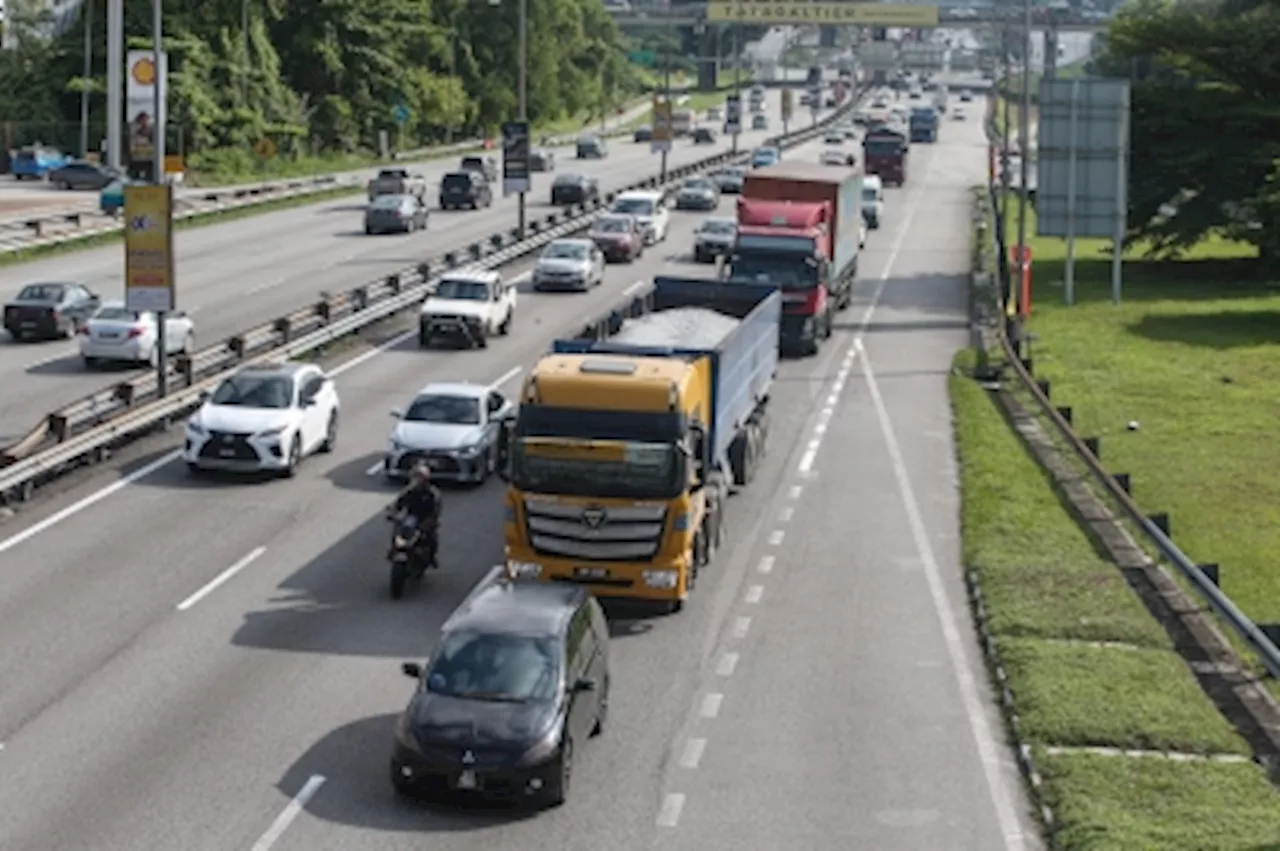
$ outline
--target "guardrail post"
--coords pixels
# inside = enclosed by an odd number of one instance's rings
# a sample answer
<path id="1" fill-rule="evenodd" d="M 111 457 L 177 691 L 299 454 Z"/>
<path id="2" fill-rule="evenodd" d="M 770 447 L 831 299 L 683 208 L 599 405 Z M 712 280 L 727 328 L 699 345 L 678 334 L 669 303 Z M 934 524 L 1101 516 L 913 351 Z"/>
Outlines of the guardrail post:
<path id="1" fill-rule="evenodd" d="M 68 223 L 77 228 L 81 226 L 82 222 L 82 215 L 78 213 L 67 214 L 65 218 Z"/>
<path id="2" fill-rule="evenodd" d="M 1161 512 L 1149 515 L 1147 519 L 1163 533 L 1167 536 L 1171 536 L 1171 531 L 1170 518 L 1168 513 Z"/>
<path id="3" fill-rule="evenodd" d="M 484 254 L 483 244 L 479 243 L 474 243 L 469 246 L 469 253 L 472 259 L 477 260 L 481 259 Z"/>
<path id="4" fill-rule="evenodd" d="M 1082 442 L 1088 450 L 1095 458 L 1100 459 L 1100 437 L 1085 437 Z"/>
<path id="5" fill-rule="evenodd" d="M 1205 577 L 1209 581 L 1215 586 L 1220 586 L 1220 566 L 1215 563 L 1207 563 L 1197 565 L 1198 568 Z"/>
<path id="6" fill-rule="evenodd" d="M 55 441 L 60 443 L 65 441 L 69 437 L 70 425 L 68 417 L 62 414 L 56 413 L 48 415 L 47 420 L 49 430 Z"/>
<path id="7" fill-rule="evenodd" d="M 431 266 L 429 262 L 423 261 L 417 265 L 417 271 L 424 283 L 431 277 Z M 399 295 L 400 290 L 396 289 L 394 292 Z M 399 278 L 397 275 L 397 286 L 399 283 Z"/>
<path id="8" fill-rule="evenodd" d="M 1131 487 L 1131 479 L 1129 473 L 1115 473 L 1113 476 L 1117 483 L 1126 494 L 1132 494 Z"/>
<path id="9" fill-rule="evenodd" d="M 1041 393 L 1047 398 L 1051 398 L 1051 382 L 1046 379 L 1041 379 L 1036 382 Z"/>
<path id="10" fill-rule="evenodd" d="M 1033 359 L 1030 357 L 1021 357 L 1020 361 L 1023 367 L 1029 375 L 1033 373 Z"/>
<path id="11" fill-rule="evenodd" d="M 292 323 L 290 317 L 280 317 L 273 322 L 273 330 L 281 339 L 281 343 L 286 344 L 291 342 L 292 334 Z"/>
<path id="12" fill-rule="evenodd" d="M 175 370 L 182 378 L 186 386 L 189 387 L 193 385 L 195 380 L 195 364 L 193 358 L 184 353 L 180 353 L 175 359 Z"/>
<path id="13" fill-rule="evenodd" d="M 125 406 L 132 406 L 135 399 L 135 388 L 130 382 L 121 382 L 116 384 L 113 390 L 113 396 Z"/>
<path id="14" fill-rule="evenodd" d="M 444 254 L 443 261 L 447 269 L 451 269 L 457 267 L 457 256 L 455 252 L 451 251 Z"/>
<path id="15" fill-rule="evenodd" d="M 243 359 L 245 355 L 245 351 L 246 347 L 244 338 L 241 336 L 236 336 L 227 340 L 226 347 L 233 355 L 237 359 Z"/>
<path id="16" fill-rule="evenodd" d="M 1073 418 L 1073 409 L 1069 406 L 1060 406 L 1056 408 L 1057 412 L 1068 425 L 1072 424 Z"/>
<path id="17" fill-rule="evenodd" d="M 349 297 L 353 312 L 358 312 L 367 308 L 369 300 L 368 290 L 367 287 L 357 287 L 350 292 Z M 389 288 L 394 287 L 398 288 L 399 275 L 392 275 L 386 280 Z M 393 280 L 397 282 L 396 286 L 392 284 Z"/>
<path id="18" fill-rule="evenodd" d="M 505 242 L 505 235 L 502 233 L 495 233 L 490 238 L 490 244 L 495 249 L 501 249 Z"/>
<path id="19" fill-rule="evenodd" d="M 323 300 L 319 302 L 315 305 L 315 314 L 326 324 L 330 322 L 332 314 L 332 306 L 326 293 Z"/>
<path id="20" fill-rule="evenodd" d="M 1267 623 L 1265 624 L 1257 624 L 1258 629 L 1265 635 L 1272 644 L 1280 646 L 1280 623 Z"/>

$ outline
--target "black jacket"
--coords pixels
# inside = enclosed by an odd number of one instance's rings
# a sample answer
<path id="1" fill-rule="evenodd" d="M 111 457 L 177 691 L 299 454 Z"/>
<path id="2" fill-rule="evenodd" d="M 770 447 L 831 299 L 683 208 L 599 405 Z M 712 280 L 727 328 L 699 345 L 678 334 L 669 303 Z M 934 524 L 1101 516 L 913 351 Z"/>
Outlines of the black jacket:
<path id="1" fill-rule="evenodd" d="M 416 518 L 421 522 L 438 519 L 442 501 L 441 493 L 435 486 L 428 483 L 424 485 L 412 485 L 401 493 L 395 503 L 395 511 L 406 511 Z"/>

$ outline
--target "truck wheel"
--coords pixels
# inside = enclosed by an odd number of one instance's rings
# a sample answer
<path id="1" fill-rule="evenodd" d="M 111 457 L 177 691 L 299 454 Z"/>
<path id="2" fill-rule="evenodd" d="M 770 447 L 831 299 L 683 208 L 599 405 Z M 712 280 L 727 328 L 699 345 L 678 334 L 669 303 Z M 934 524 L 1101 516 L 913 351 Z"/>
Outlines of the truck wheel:
<path id="1" fill-rule="evenodd" d="M 425 328 L 420 327 L 418 334 L 418 343 L 420 348 L 423 349 L 429 348 L 431 341 L 431 336 Z"/>
<path id="2" fill-rule="evenodd" d="M 487 325 L 482 325 L 477 332 L 476 344 L 478 348 L 487 348 L 488 344 L 488 338 L 489 330 Z"/>
<path id="3" fill-rule="evenodd" d="M 498 329 L 501 335 L 508 335 L 511 329 L 513 318 L 513 311 L 509 311 Z"/>

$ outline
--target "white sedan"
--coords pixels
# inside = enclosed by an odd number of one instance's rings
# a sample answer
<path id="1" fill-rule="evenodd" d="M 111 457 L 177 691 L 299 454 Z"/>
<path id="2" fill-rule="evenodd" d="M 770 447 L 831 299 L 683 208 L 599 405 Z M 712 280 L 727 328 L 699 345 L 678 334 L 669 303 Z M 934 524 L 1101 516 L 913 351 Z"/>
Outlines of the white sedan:
<path id="1" fill-rule="evenodd" d="M 106 302 L 78 330 L 79 350 L 86 367 L 93 367 L 103 362 L 156 363 L 159 347 L 158 321 L 155 313 L 130 311 L 122 302 Z M 169 354 L 193 354 L 195 350 L 194 324 L 191 318 L 180 310 L 165 314 L 166 349 Z"/>
<path id="2" fill-rule="evenodd" d="M 822 152 L 820 159 L 821 165 L 836 166 L 850 166 L 856 163 L 855 155 L 839 150 L 833 150 L 829 149 Z"/>

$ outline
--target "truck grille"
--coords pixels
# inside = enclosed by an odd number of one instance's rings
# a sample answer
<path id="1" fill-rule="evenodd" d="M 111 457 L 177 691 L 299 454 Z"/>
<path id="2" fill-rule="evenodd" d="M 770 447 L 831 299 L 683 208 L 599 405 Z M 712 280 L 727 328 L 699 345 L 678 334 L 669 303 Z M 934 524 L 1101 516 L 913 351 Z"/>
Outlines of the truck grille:
<path id="1" fill-rule="evenodd" d="M 212 459 L 242 461 L 259 461 L 259 455 L 247 440 L 251 434 L 210 431 L 209 438 L 200 450 L 199 457 Z"/>
<path id="2" fill-rule="evenodd" d="M 525 511 L 528 535 L 533 548 L 540 554 L 599 561 L 638 561 L 652 559 L 660 548 L 666 513 L 666 505 L 604 507 L 596 505 L 584 506 L 568 505 L 540 499 L 525 499 Z"/>

